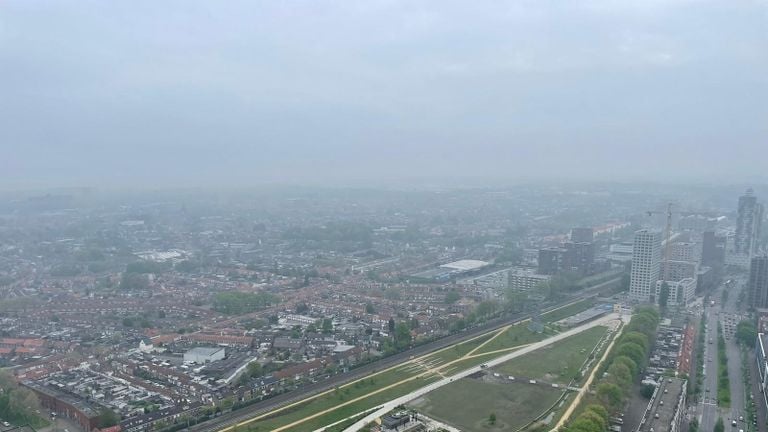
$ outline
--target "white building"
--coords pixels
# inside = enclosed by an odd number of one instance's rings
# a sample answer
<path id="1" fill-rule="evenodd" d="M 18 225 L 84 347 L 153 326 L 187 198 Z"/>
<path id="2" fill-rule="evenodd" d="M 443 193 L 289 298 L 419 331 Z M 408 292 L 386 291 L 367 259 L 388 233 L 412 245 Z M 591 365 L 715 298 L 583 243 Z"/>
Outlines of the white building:
<path id="1" fill-rule="evenodd" d="M 551 276 L 547 275 L 541 275 L 536 273 L 535 269 L 529 268 L 514 268 L 509 270 L 508 279 L 509 287 L 516 292 L 536 292 L 541 283 L 550 282 Z"/>
<path id="2" fill-rule="evenodd" d="M 195 347 L 184 353 L 183 360 L 186 363 L 204 364 L 213 362 L 224 359 L 225 355 L 225 348 L 221 347 L 212 348 L 200 347 Z"/>
<path id="3" fill-rule="evenodd" d="M 473 288 L 476 290 L 491 289 L 502 290 L 509 286 L 508 278 L 509 276 L 509 269 L 504 269 L 487 274 L 463 279 L 457 282 L 460 285 Z"/>
<path id="4" fill-rule="evenodd" d="M 440 264 L 440 268 L 451 270 L 458 272 L 466 272 L 475 271 L 481 269 L 490 265 L 490 263 L 484 261 L 476 260 L 465 259 L 441 265 Z"/>
<path id="5" fill-rule="evenodd" d="M 315 318 L 303 315 L 295 314 L 286 314 L 281 316 L 279 320 L 280 324 L 288 326 L 299 325 L 303 327 L 306 327 L 317 322 L 319 318 Z"/>
<path id="6" fill-rule="evenodd" d="M 630 280 L 629 299 L 638 302 L 655 302 L 656 283 L 659 279 L 661 267 L 661 234 L 657 231 L 644 229 L 636 232 L 634 238 Z"/>
<path id="7" fill-rule="evenodd" d="M 142 338 L 139 344 L 139 351 L 143 353 L 149 353 L 153 351 L 154 351 L 154 346 L 150 339 L 144 338 Z"/>
<path id="8" fill-rule="evenodd" d="M 666 281 L 669 291 L 667 302 L 667 306 L 683 306 L 689 302 L 692 301 L 695 295 L 696 283 L 696 279 L 690 278 L 686 278 L 679 281 Z M 655 295 L 656 299 L 660 298 L 661 288 L 665 281 L 660 280 L 656 282 Z"/>

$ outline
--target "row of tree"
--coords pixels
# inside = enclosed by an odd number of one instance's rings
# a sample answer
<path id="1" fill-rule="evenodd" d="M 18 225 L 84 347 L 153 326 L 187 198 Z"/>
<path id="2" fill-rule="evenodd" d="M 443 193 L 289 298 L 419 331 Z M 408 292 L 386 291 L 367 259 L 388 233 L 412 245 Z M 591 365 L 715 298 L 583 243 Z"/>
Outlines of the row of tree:
<path id="1" fill-rule="evenodd" d="M 599 404 L 591 404 L 572 422 L 567 427 L 567 432 L 603 432 L 607 430 L 608 426 L 609 413 L 618 412 L 622 407 L 635 378 L 645 366 L 656 332 L 659 320 L 659 313 L 652 307 L 638 309 L 627 326 L 612 352 L 605 373 L 596 388 L 596 396 Z"/>
<path id="2" fill-rule="evenodd" d="M 4 370 L 0 370 L 0 418 L 16 424 L 31 424 L 37 426 L 41 420 L 36 416 L 35 411 L 40 410 L 39 402 L 35 394 L 30 390 L 19 385 L 10 373 Z"/>
<path id="3" fill-rule="evenodd" d="M 718 341 L 718 393 L 717 391 L 718 403 L 723 407 L 730 407 L 731 396 L 729 374 L 727 365 L 728 359 L 726 349 L 725 340 L 723 334 L 722 326 L 718 325 L 717 335 Z"/>

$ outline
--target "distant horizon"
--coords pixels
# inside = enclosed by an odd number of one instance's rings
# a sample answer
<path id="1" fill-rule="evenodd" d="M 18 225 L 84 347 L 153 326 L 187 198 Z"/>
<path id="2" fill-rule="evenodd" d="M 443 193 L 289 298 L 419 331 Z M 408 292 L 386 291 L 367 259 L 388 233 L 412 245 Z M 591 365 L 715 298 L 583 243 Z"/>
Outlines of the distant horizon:
<path id="1" fill-rule="evenodd" d="M 267 183 L 343 185 L 406 185 L 410 182 L 446 185 L 564 181 L 765 182 L 768 139 L 768 60 L 764 3 L 678 0 L 623 2 L 583 0 L 568 2 L 409 2 L 405 1 L 258 3 L 236 0 L 223 3 L 210 1 L 48 2 L 0 1 L 0 183 L 5 188 L 73 186 L 154 187 L 253 185 Z"/>
<path id="2" fill-rule="evenodd" d="M 768 198 L 768 179 L 751 181 L 677 180 L 655 180 L 625 179 L 621 180 L 581 179 L 517 179 L 449 179 L 432 178 L 419 181 L 408 179 L 398 182 L 363 181 L 347 183 L 291 182 L 271 181 L 217 185 L 211 184 L 143 185 L 35 185 L 16 187 L 5 185 L 0 186 L 0 193 L 35 193 L 76 191 L 85 192 L 128 192 L 132 193 L 153 192 L 230 192 L 284 189 L 329 190 L 416 191 L 431 191 L 490 190 L 529 187 L 575 189 L 582 188 L 621 187 L 650 187 L 661 186 L 730 189 L 746 191 L 747 188 L 754 188 L 756 195 L 761 195 L 761 191 L 765 191 Z"/>

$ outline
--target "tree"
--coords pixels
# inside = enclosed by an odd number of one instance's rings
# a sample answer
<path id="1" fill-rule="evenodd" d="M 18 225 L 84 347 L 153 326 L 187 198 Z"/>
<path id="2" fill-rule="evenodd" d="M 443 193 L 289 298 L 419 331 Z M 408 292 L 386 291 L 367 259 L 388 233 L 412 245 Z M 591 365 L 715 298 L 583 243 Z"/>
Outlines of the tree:
<path id="1" fill-rule="evenodd" d="M 445 300 L 444 300 L 446 304 L 452 304 L 460 300 L 461 296 L 455 289 L 452 289 L 447 292 L 445 296 Z"/>
<path id="2" fill-rule="evenodd" d="M 633 377 L 631 370 L 625 364 L 619 363 L 614 362 L 608 369 L 607 371 L 613 383 L 614 383 L 621 387 L 627 387 L 631 385 Z"/>
<path id="3" fill-rule="evenodd" d="M 331 319 L 329 318 L 324 318 L 322 324 L 322 329 L 323 333 L 328 334 L 332 333 L 333 331 L 333 324 Z"/>
<path id="4" fill-rule="evenodd" d="M 649 399 L 652 397 L 654 392 L 656 388 L 654 385 L 650 384 L 646 384 L 641 388 L 640 393 L 644 398 Z"/>
<path id="5" fill-rule="evenodd" d="M 630 358 L 626 356 L 622 355 L 615 358 L 614 357 L 613 364 L 622 364 L 626 366 L 630 371 L 633 379 L 639 372 L 637 364 Z"/>
<path id="6" fill-rule="evenodd" d="M 698 419 L 695 417 L 694 417 L 690 420 L 689 425 L 689 432 L 698 432 L 699 426 Z"/>
<path id="7" fill-rule="evenodd" d="M 146 274 L 138 273 L 124 272 L 122 276 L 121 281 L 119 287 L 122 290 L 145 290 L 149 288 L 149 280 Z"/>
<path id="8" fill-rule="evenodd" d="M 667 307 L 670 291 L 669 284 L 665 280 L 661 285 L 658 303 L 663 312 Z"/>
<path id="9" fill-rule="evenodd" d="M 411 319 L 410 326 L 411 329 L 415 329 L 418 328 L 420 324 L 419 323 L 418 319 L 415 317 L 414 317 Z"/>
<path id="10" fill-rule="evenodd" d="M 595 418 L 580 415 L 568 428 L 569 431 L 582 432 L 602 432 L 602 430 L 599 423 L 595 421 Z"/>
<path id="11" fill-rule="evenodd" d="M 581 419 L 588 420 L 594 424 L 598 431 L 604 431 L 607 427 L 607 419 L 604 418 L 599 414 L 593 411 L 585 411 L 578 417 Z"/>
<path id="12" fill-rule="evenodd" d="M 585 410 L 593 412 L 597 414 L 606 422 L 607 422 L 609 418 L 609 414 L 607 410 L 602 405 L 596 404 L 591 404 L 587 406 Z"/>
<path id="13" fill-rule="evenodd" d="M 756 342 L 757 335 L 757 331 L 755 325 L 751 321 L 747 320 L 742 320 L 737 326 L 736 332 L 735 336 L 738 341 L 750 347 L 754 347 Z"/>
<path id="14" fill-rule="evenodd" d="M 396 323 L 393 317 L 390 317 L 389 321 L 388 322 L 388 326 L 389 332 L 390 334 L 394 334 L 395 328 Z"/>
<path id="15" fill-rule="evenodd" d="M 309 310 L 309 306 L 305 303 L 303 302 L 296 305 L 296 313 L 299 314 L 303 314 L 308 312 Z"/>
<path id="16" fill-rule="evenodd" d="M 366 303 L 365 310 L 367 314 L 371 314 L 375 313 L 375 309 L 373 305 L 370 303 Z"/>
<path id="17" fill-rule="evenodd" d="M 617 349 L 616 354 L 622 356 L 626 356 L 633 360 L 636 364 L 641 365 L 645 364 L 646 356 L 645 350 L 640 346 L 634 343 L 622 343 Z"/>
<path id="18" fill-rule="evenodd" d="M 97 420 L 97 424 L 99 428 L 104 428 L 114 426 L 118 424 L 121 418 L 112 410 L 107 408 L 103 408 L 99 413 Z"/>
<path id="19" fill-rule="evenodd" d="M 488 420 L 490 425 L 495 425 L 497 419 L 495 413 L 491 413 L 489 416 L 489 420 Z"/>
<path id="20" fill-rule="evenodd" d="M 596 388 L 597 397 L 605 406 L 610 407 L 613 411 L 619 408 L 623 399 L 623 394 L 621 388 L 615 384 L 609 383 L 602 383 Z"/>
<path id="21" fill-rule="evenodd" d="M 395 331 L 395 344 L 398 349 L 403 349 L 410 345 L 412 338 L 409 326 L 405 322 L 401 322 L 397 324 Z"/>
<path id="22" fill-rule="evenodd" d="M 648 338 L 645 334 L 635 331 L 632 331 L 625 333 L 621 339 L 622 344 L 624 342 L 635 343 L 639 345 L 647 352 L 648 348 Z"/>
<path id="23" fill-rule="evenodd" d="M 248 375 L 252 378 L 257 378 L 261 376 L 263 372 L 262 371 L 261 363 L 257 361 L 253 361 L 249 363 L 248 364 Z"/>
<path id="24" fill-rule="evenodd" d="M 719 417 L 714 427 L 713 432 L 724 432 L 724 423 L 722 418 L 720 417 Z"/>
<path id="25" fill-rule="evenodd" d="M 307 325 L 306 332 L 309 333 L 317 333 L 317 328 L 315 324 L 314 323 Z"/>
<path id="26" fill-rule="evenodd" d="M 479 303 L 475 310 L 476 315 L 479 317 L 486 317 L 495 313 L 498 309 L 498 303 L 493 301 L 484 301 Z"/>

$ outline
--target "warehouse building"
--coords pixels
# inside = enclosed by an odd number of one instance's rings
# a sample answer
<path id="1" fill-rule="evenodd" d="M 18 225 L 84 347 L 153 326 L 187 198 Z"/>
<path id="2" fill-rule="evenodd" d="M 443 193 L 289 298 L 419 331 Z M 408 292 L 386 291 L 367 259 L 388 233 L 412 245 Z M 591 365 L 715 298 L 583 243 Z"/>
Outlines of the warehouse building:
<path id="1" fill-rule="evenodd" d="M 221 347 L 212 348 L 200 347 L 196 347 L 184 353 L 183 358 L 184 363 L 189 363 L 204 364 L 213 362 L 224 359 L 225 355 L 225 348 Z"/>

